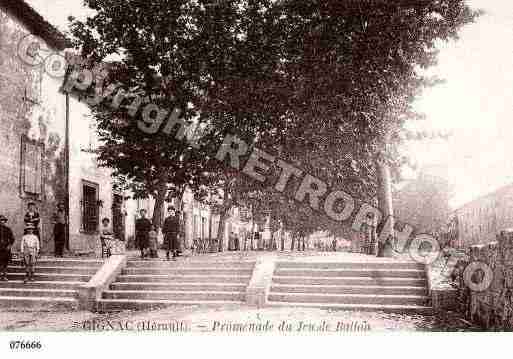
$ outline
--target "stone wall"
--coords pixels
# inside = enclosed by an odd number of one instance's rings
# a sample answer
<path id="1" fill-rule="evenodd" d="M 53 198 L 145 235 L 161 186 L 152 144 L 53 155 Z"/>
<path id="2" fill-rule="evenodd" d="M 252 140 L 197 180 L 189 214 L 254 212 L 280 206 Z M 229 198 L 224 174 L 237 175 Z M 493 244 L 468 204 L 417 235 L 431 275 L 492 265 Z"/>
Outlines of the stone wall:
<path id="1" fill-rule="evenodd" d="M 469 320 L 488 330 L 513 330 L 513 302 L 512 298 L 513 290 L 513 233 L 503 233 L 497 236 L 497 241 L 482 245 L 473 245 L 468 252 L 468 258 L 459 260 L 455 270 L 455 279 L 457 286 L 457 309 Z M 490 275 L 491 282 L 487 289 L 480 291 L 472 291 L 465 283 L 465 269 L 471 263 L 479 262 L 487 264 L 494 275 Z M 479 283 L 486 280 L 485 272 L 479 270 L 475 270 L 471 279 L 473 283 Z"/>
<path id="2" fill-rule="evenodd" d="M 0 184 L 0 213 L 6 216 L 17 240 L 13 250 L 18 251 L 24 226 L 23 217 L 26 211 L 28 202 L 35 201 L 41 216 L 41 244 L 43 252 L 53 252 L 53 231 L 52 218 L 57 202 L 64 200 L 65 196 L 64 144 L 65 140 L 65 96 L 58 92 L 61 81 L 48 76 L 40 66 L 30 66 L 24 63 L 18 55 L 18 47 L 21 41 L 29 32 L 25 26 L 0 9 Z M 23 175 L 27 168 L 23 163 L 22 138 L 42 146 L 42 160 L 37 162 L 40 167 L 41 187 L 37 186 L 37 193 L 29 193 L 21 182 L 32 177 Z M 43 49 L 52 50 L 42 39 L 38 39 Z"/>

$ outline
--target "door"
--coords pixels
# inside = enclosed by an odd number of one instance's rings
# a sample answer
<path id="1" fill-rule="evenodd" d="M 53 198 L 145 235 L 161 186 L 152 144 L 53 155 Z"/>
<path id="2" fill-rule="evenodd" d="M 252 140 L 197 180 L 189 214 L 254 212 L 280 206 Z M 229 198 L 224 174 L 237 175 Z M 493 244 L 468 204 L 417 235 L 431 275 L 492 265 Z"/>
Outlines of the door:
<path id="1" fill-rule="evenodd" d="M 123 211 L 123 196 L 114 194 L 113 199 L 112 213 L 113 227 L 113 231 L 116 237 L 117 238 L 124 241 L 125 239 L 125 220 L 124 222 L 125 217 Z"/>

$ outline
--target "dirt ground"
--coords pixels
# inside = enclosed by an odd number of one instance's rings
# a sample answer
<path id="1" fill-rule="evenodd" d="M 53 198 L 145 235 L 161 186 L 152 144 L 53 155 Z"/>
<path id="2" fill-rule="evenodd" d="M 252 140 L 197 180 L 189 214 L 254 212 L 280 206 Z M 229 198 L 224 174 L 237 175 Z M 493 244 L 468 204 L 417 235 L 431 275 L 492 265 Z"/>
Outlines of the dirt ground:
<path id="1" fill-rule="evenodd" d="M 229 334 L 257 334 L 262 333 L 285 334 L 322 334 L 391 331 L 472 331 L 479 330 L 453 313 L 432 316 L 395 314 L 376 312 L 334 311 L 310 308 L 269 308 L 261 309 L 237 305 L 226 305 L 221 307 L 209 308 L 194 306 L 176 306 L 163 309 L 147 311 L 127 311 L 103 314 L 80 311 L 75 312 L 10 310 L 0 313 L 0 331 L 119 331 L 137 331 L 144 332 L 161 331 L 176 334 L 186 332 L 195 332 Z"/>

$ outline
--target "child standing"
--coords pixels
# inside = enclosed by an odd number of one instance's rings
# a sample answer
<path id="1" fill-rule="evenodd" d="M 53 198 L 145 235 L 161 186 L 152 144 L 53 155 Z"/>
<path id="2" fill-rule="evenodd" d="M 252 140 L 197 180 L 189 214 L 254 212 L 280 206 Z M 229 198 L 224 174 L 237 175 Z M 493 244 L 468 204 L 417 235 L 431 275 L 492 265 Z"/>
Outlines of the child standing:
<path id="1" fill-rule="evenodd" d="M 105 255 L 105 257 L 110 257 L 112 253 L 112 249 L 114 237 L 113 233 L 110 227 L 110 219 L 108 218 L 103 218 L 102 223 L 102 227 L 100 231 L 100 239 L 102 250 L 102 259 Z"/>
<path id="2" fill-rule="evenodd" d="M 25 230 L 25 234 L 22 238 L 21 243 L 21 254 L 23 258 L 26 270 L 26 276 L 24 279 L 24 283 L 27 283 L 29 281 L 34 281 L 34 266 L 38 255 L 40 250 L 40 246 L 38 237 L 34 233 L 35 229 L 33 225 L 29 224 Z"/>
<path id="3" fill-rule="evenodd" d="M 158 258 L 158 233 L 155 226 L 153 224 L 150 229 L 149 236 L 149 243 L 150 257 L 153 258 Z"/>

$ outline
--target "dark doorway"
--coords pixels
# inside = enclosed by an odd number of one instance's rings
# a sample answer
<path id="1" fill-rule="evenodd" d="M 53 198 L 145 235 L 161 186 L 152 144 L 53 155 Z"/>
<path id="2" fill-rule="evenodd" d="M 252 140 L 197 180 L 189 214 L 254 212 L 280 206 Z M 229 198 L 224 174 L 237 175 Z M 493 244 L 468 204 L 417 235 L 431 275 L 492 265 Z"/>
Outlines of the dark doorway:
<path id="1" fill-rule="evenodd" d="M 125 217 L 123 211 L 123 196 L 114 194 L 113 199 L 112 211 L 113 229 L 115 236 L 119 239 L 125 241 L 125 220 L 124 222 Z"/>

